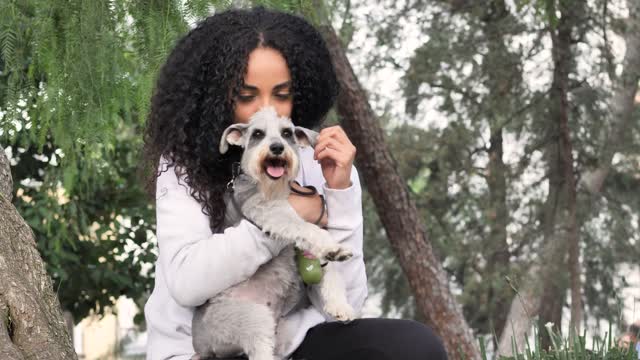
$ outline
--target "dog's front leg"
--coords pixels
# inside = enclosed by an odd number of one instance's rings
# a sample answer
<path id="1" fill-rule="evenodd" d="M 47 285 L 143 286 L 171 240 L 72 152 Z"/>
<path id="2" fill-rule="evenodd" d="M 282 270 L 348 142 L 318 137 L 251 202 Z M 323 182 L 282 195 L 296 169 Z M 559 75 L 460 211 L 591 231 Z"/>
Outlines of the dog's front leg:
<path id="1" fill-rule="evenodd" d="M 331 261 L 343 261 L 351 258 L 352 252 L 348 247 L 337 243 L 333 240 L 328 232 L 313 224 L 307 222 L 302 219 L 289 204 L 286 200 L 276 200 L 266 203 L 262 206 L 256 206 L 246 209 L 242 209 L 245 213 L 276 241 L 282 241 L 288 244 L 294 244 L 301 250 L 307 251 L 317 258 L 324 259 Z"/>
<path id="2" fill-rule="evenodd" d="M 339 321 L 349 321 L 355 319 L 355 312 L 347 300 L 345 284 L 337 268 L 335 263 L 328 263 L 324 268 L 324 273 L 321 282 L 317 285 L 323 302 L 323 310 L 335 319 Z"/>

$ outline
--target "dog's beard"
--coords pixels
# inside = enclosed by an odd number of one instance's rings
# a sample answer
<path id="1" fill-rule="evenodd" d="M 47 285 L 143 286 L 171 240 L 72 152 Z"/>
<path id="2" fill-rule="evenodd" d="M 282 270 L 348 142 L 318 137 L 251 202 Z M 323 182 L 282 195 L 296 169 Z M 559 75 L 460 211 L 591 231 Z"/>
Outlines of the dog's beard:
<path id="1" fill-rule="evenodd" d="M 243 168 L 250 176 L 256 180 L 259 190 L 266 199 L 285 198 L 289 193 L 289 185 L 290 181 L 295 179 L 298 173 L 299 161 L 297 157 L 290 148 L 286 148 L 283 156 L 275 157 L 271 155 L 268 149 L 263 149 L 254 155 L 257 161 L 248 161 L 253 165 L 249 166 L 243 166 Z"/>

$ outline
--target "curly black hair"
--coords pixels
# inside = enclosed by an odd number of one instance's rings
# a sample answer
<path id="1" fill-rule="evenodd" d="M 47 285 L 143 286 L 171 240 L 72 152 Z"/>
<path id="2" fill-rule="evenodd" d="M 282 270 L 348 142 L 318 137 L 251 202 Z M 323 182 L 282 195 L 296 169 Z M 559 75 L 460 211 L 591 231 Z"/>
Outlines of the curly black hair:
<path id="1" fill-rule="evenodd" d="M 241 149 L 234 149 L 221 156 L 218 149 L 222 132 L 233 122 L 235 101 L 246 73 L 249 54 L 259 46 L 278 50 L 285 59 L 291 74 L 293 101 L 291 118 L 294 124 L 310 128 L 318 127 L 334 103 L 338 92 L 338 84 L 329 52 L 321 34 L 304 19 L 294 15 L 258 7 L 251 9 L 231 9 L 211 16 L 202 21 L 177 43 L 159 72 L 144 135 L 142 167 L 145 188 L 150 198 L 155 199 L 156 180 L 163 170 L 158 167 L 161 155 L 167 159 L 179 178 L 184 175 L 193 197 L 201 204 L 203 213 L 209 216 L 211 231 L 221 232 L 225 213 L 223 198 L 226 185 L 231 177 L 231 163 L 239 160 Z"/>

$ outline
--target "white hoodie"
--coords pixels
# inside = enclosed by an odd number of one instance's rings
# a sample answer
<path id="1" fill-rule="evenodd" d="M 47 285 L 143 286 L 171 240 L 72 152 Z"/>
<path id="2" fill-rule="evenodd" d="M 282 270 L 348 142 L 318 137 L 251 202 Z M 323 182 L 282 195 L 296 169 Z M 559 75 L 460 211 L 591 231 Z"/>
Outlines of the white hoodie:
<path id="1" fill-rule="evenodd" d="M 156 197 L 157 236 L 159 252 L 154 289 L 144 308 L 148 332 L 147 360 L 187 360 L 194 355 L 191 333 L 191 325 L 194 308 L 229 287 L 247 279 L 263 264 L 279 253 L 281 247 L 244 219 L 237 226 L 225 229 L 224 233 L 214 234 L 209 230 L 209 218 L 202 213 L 201 206 L 189 193 L 189 189 L 183 178 L 178 181 L 172 166 L 157 178 Z M 300 149 L 300 171 L 297 179 L 300 184 L 314 186 L 325 196 L 328 214 L 328 230 L 336 241 L 348 244 L 353 249 L 354 257 L 338 265 L 346 285 L 348 300 L 358 314 L 361 310 L 368 291 L 363 256 L 363 226 L 360 182 L 356 170 L 352 168 L 351 187 L 341 190 L 328 188 L 323 177 L 320 164 L 313 159 L 313 149 L 308 147 Z M 287 315 L 278 335 L 278 357 L 287 358 L 301 344 L 308 329 L 320 323 L 333 319 L 322 310 L 322 302 L 315 286 L 311 286 L 309 295 L 312 305 Z M 167 168 L 167 160 L 161 157 L 160 166 L 163 170 Z"/>

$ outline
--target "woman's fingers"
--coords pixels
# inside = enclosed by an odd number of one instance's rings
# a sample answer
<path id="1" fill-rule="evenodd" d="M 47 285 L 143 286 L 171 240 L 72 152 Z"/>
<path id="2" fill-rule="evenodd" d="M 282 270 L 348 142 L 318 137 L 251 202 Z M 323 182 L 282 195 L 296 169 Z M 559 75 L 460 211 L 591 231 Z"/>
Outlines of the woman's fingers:
<path id="1" fill-rule="evenodd" d="M 332 127 L 323 129 L 317 139 L 314 155 L 315 158 L 327 147 L 337 150 L 339 152 L 344 153 L 353 160 L 355 156 L 356 149 L 350 141 L 343 129 L 339 126 Z"/>
<path id="2" fill-rule="evenodd" d="M 330 159 L 334 161 L 336 165 L 342 167 L 348 162 L 346 157 L 341 153 L 337 150 L 330 148 L 324 148 L 324 150 L 320 151 L 317 156 L 317 160 L 321 162 L 326 159 Z"/>
<path id="3" fill-rule="evenodd" d="M 328 165 L 332 164 L 335 168 L 350 169 L 352 164 L 352 162 L 349 156 L 346 156 L 338 151 L 330 148 L 327 148 L 318 155 L 318 161 L 323 165 L 329 161 Z"/>
<path id="4" fill-rule="evenodd" d="M 343 129 L 339 126 L 333 126 L 321 130 L 316 141 L 319 142 L 327 138 L 332 138 L 336 139 L 339 143 L 343 144 L 347 144 L 351 145 L 351 143 Z"/>
<path id="5" fill-rule="evenodd" d="M 341 167 L 350 166 L 353 161 L 353 157 L 351 153 L 344 150 L 344 145 L 340 145 L 334 140 L 330 139 L 325 142 L 320 144 L 316 148 L 316 152 L 315 159 L 321 162 L 326 159 L 330 159 L 334 161 L 337 166 Z"/>
<path id="6" fill-rule="evenodd" d="M 340 151 L 344 146 L 343 144 L 339 143 L 336 139 L 332 138 L 325 138 L 325 139 L 317 143 L 315 148 L 314 151 L 314 158 L 318 159 L 317 158 L 318 154 L 328 148 Z"/>
<path id="7" fill-rule="evenodd" d="M 343 189 L 351 186 L 351 168 L 355 157 L 356 149 L 350 141 L 343 129 L 339 126 L 334 126 L 321 130 L 314 149 L 314 158 L 321 163 L 323 175 L 329 188 L 338 189 Z"/>

